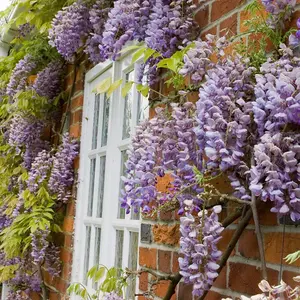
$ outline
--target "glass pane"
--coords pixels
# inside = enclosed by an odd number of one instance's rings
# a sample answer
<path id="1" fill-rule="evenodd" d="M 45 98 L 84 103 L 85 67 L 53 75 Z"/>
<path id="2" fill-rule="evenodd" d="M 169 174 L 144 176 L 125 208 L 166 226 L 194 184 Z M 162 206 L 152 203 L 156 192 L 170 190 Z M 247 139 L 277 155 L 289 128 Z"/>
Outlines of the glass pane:
<path id="1" fill-rule="evenodd" d="M 122 268 L 123 250 L 124 232 L 123 230 L 116 230 L 116 240 L 115 257 L 115 267 L 118 268 Z"/>
<path id="2" fill-rule="evenodd" d="M 102 156 L 101 158 L 100 156 L 100 173 L 98 195 L 97 216 L 96 214 L 97 219 L 98 218 L 102 218 L 103 203 L 104 191 L 105 176 L 105 172 L 106 156 Z"/>
<path id="3" fill-rule="evenodd" d="M 102 147 L 107 145 L 108 132 L 109 116 L 109 109 L 110 107 L 109 102 L 110 104 L 109 99 L 105 93 L 103 101 L 103 120 L 101 138 L 101 145 Z"/>
<path id="4" fill-rule="evenodd" d="M 96 163 L 96 159 L 95 158 L 90 160 L 90 170 L 89 187 L 88 205 L 88 206 L 87 216 L 92 216 L 93 205 L 94 197 L 95 176 Z"/>
<path id="5" fill-rule="evenodd" d="M 92 149 L 96 149 L 97 147 L 97 139 L 98 133 L 99 119 L 100 101 L 100 95 L 96 95 L 95 98 L 94 114 L 93 121 L 93 125 L 92 142 Z"/>
<path id="6" fill-rule="evenodd" d="M 98 265 L 99 265 L 100 259 L 100 248 L 101 232 L 101 228 L 96 227 L 95 230 L 96 230 L 95 235 L 95 249 L 94 253 L 95 253 L 94 259 L 94 263 L 93 266 Z"/>
<path id="7" fill-rule="evenodd" d="M 86 226 L 86 232 L 85 245 L 84 262 L 84 274 L 83 272 L 84 280 L 84 284 L 87 284 L 87 279 L 86 275 L 89 269 L 89 260 L 90 254 L 89 252 L 90 248 L 91 232 L 91 228 L 90 226 Z"/>
<path id="8" fill-rule="evenodd" d="M 133 96 L 132 87 L 125 98 L 124 112 L 123 119 L 123 131 L 122 138 L 125 139 L 130 137 L 130 131 L 132 116 Z M 132 70 L 131 72 L 127 73 L 126 76 L 126 82 L 135 80 L 134 79 L 134 74 Z"/>
<path id="9" fill-rule="evenodd" d="M 100 250 L 101 232 L 101 228 L 96 227 L 95 230 L 95 242 L 94 257 L 94 261 L 93 266 L 99 265 L 100 263 Z M 96 290 L 98 286 L 98 283 L 96 282 L 93 283 L 93 288 Z"/>
<path id="10" fill-rule="evenodd" d="M 139 220 L 140 218 L 140 211 L 135 212 L 133 208 L 131 211 L 131 219 L 134 220 Z"/>
<path id="11" fill-rule="evenodd" d="M 127 150 L 123 150 L 122 152 L 121 150 L 121 165 L 120 172 L 121 176 L 125 176 L 126 175 L 125 172 L 126 171 L 125 164 L 128 158 Z M 121 219 L 125 219 L 125 209 L 121 208 L 121 203 L 119 200 L 118 205 L 118 218 Z M 121 195 L 121 191 L 124 187 L 124 183 L 120 178 L 120 197 Z"/>
<path id="12" fill-rule="evenodd" d="M 137 270 L 137 262 L 138 250 L 138 246 L 139 234 L 136 232 L 130 232 L 129 256 L 128 261 L 128 268 L 131 270 Z M 136 277 L 133 277 L 131 281 L 129 282 L 127 290 L 127 299 L 135 299 L 136 283 Z"/>
<path id="13" fill-rule="evenodd" d="M 144 97 L 139 93 L 138 96 L 138 107 L 137 114 L 138 112 L 137 120 L 138 124 L 145 120 L 149 117 L 149 106 L 148 99 Z"/>

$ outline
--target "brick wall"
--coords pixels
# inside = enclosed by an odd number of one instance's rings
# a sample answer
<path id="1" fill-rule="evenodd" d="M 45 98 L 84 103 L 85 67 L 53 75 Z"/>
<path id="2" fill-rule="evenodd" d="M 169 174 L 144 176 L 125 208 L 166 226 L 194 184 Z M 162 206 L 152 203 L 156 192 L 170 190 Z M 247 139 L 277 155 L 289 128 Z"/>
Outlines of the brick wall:
<path id="1" fill-rule="evenodd" d="M 48 273 L 44 274 L 46 284 L 50 290 L 49 297 L 50 300 L 62 300 L 67 299 L 66 290 L 70 283 L 72 267 L 73 245 L 74 220 L 75 214 L 75 203 L 76 187 L 74 187 L 73 194 L 73 200 L 68 203 L 65 212 L 65 216 L 62 228 L 64 234 L 57 235 L 56 241 L 61 247 L 60 257 L 62 262 L 62 269 L 60 277 L 56 278 L 51 278 Z M 67 97 L 70 97 L 68 102 L 64 104 L 62 114 L 63 112 L 62 118 L 64 125 L 65 131 L 69 131 L 70 135 L 76 138 L 80 138 L 81 131 L 84 85 L 84 78 L 87 67 L 85 59 L 74 70 L 74 65 L 68 65 L 67 67 L 65 81 L 65 89 Z M 79 158 L 77 158 L 74 164 L 76 174 L 79 167 Z M 76 71 L 76 76 L 74 72 L 74 71 Z"/>
<path id="2" fill-rule="evenodd" d="M 226 265 L 205 299 L 215 300 L 230 296 L 234 297 L 242 294 L 249 295 L 260 292 L 257 285 L 262 279 L 261 275 L 259 254 L 254 225 L 252 219 L 234 249 Z M 162 275 L 178 272 L 179 228 L 178 216 L 173 213 L 163 213 L 150 219 L 143 218 L 141 241 L 139 252 L 139 265 L 154 270 Z M 281 258 L 290 253 L 300 249 L 300 232 L 296 226 L 286 226 L 285 230 L 284 247 L 282 247 L 283 241 L 283 225 L 280 225 L 276 215 L 269 212 L 270 208 L 267 204 L 260 208 L 260 220 L 264 241 L 264 246 L 267 264 L 268 279 L 271 284 L 276 284 L 280 282 Z M 222 37 L 227 31 L 231 36 L 246 31 L 243 22 L 248 16 L 244 9 L 250 1 L 242 0 L 210 0 L 204 9 L 200 8 L 196 15 L 196 19 L 202 29 L 201 37 L 209 33 Z M 294 285 L 292 277 L 300 274 L 300 261 L 292 265 L 288 265 L 283 262 L 282 272 L 284 281 Z M 191 300 L 192 286 L 180 283 L 172 299 L 185 300 Z M 234 223 L 224 231 L 222 239 L 219 244 L 220 250 L 225 250 L 238 225 Z M 141 294 L 150 288 L 154 276 L 144 273 L 140 276 L 139 289 Z M 168 288 L 168 282 L 161 282 L 154 291 L 158 299 L 164 296 Z M 158 184 L 159 190 L 164 190 L 169 183 L 168 179 L 161 179 Z M 215 183 L 219 189 L 228 189 L 228 185 L 224 184 L 224 180 Z M 291 25 L 295 26 L 296 20 L 300 15 L 297 11 L 293 17 Z M 223 217 L 227 216 L 232 208 L 227 207 L 223 213 Z M 139 300 L 148 299 L 140 295 Z"/>
<path id="3" fill-rule="evenodd" d="M 179 227 L 179 217 L 173 213 L 162 213 L 152 218 L 143 218 L 141 228 L 141 238 L 139 250 L 139 266 L 158 271 L 161 275 L 178 273 Z M 258 292 L 257 285 L 261 278 L 259 255 L 253 222 L 251 222 L 234 249 L 225 267 L 216 281 L 212 289 L 205 299 L 220 299 L 224 296 L 237 296 L 241 294 L 249 294 Z M 243 20 L 248 17 L 244 10 L 245 6 L 252 1 L 240 0 L 208 0 L 208 5 L 203 9 L 199 9 L 195 17 L 202 30 L 202 36 L 208 33 L 215 34 L 222 37 L 227 31 L 233 35 L 245 31 Z M 51 288 L 50 299 L 57 300 L 66 299 L 66 289 L 70 281 L 73 247 L 73 230 L 75 211 L 75 204 L 73 200 L 68 204 L 63 225 L 64 234 L 57 239 L 61 242 L 62 275 L 58 278 L 52 279 L 46 274 L 46 283 Z M 261 221 L 269 278 L 270 282 L 275 284 L 279 281 L 280 263 L 282 255 L 282 238 L 283 226 L 279 224 L 275 215 L 269 212 L 269 207 L 264 207 L 261 212 Z M 66 90 L 72 94 L 70 103 L 64 105 L 64 113 L 67 113 L 70 134 L 75 137 L 80 137 L 83 100 L 84 76 L 87 67 L 84 61 L 76 73 L 75 90 L 71 91 L 74 74 L 73 66 L 69 66 L 66 78 Z M 300 248 L 300 232 L 295 226 L 285 226 L 284 255 L 294 251 Z M 292 277 L 299 273 L 300 261 L 292 266 L 283 264 L 283 279 L 288 283 L 292 283 Z M 180 283 L 172 299 L 185 300 L 191 299 L 191 286 Z M 225 250 L 238 224 L 232 224 L 223 234 L 223 238 L 220 242 L 220 249 Z M 149 289 L 153 276 L 144 272 L 140 277 L 139 284 L 140 295 Z M 169 282 L 163 281 L 156 286 L 154 291 L 158 299 L 162 299 L 168 287 Z M 163 191 L 170 182 L 165 178 L 158 181 L 158 188 Z M 229 188 L 224 182 L 215 182 L 221 188 Z M 223 212 L 224 217 L 229 213 L 230 207 Z M 79 167 L 79 158 L 75 163 L 76 171 Z M 139 300 L 147 299 L 143 296 L 138 296 Z M 294 24 L 298 14 L 293 19 Z"/>

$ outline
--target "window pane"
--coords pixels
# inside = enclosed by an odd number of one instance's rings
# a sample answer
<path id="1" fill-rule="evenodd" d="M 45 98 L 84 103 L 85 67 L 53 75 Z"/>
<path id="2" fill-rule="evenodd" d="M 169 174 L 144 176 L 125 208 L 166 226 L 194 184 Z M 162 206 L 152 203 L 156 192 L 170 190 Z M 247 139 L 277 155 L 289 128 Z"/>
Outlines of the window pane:
<path id="1" fill-rule="evenodd" d="M 95 230 L 96 230 L 95 235 L 95 249 L 94 253 L 95 253 L 94 259 L 94 263 L 93 266 L 98 265 L 99 265 L 100 259 L 100 249 L 101 233 L 101 228 L 96 227 Z"/>
<path id="2" fill-rule="evenodd" d="M 85 245 L 84 262 L 84 274 L 83 272 L 84 278 L 84 284 L 87 284 L 86 272 L 87 273 L 89 269 L 89 260 L 90 254 L 89 252 L 90 248 L 91 232 L 91 228 L 90 226 L 86 226 L 86 232 Z"/>
<path id="3" fill-rule="evenodd" d="M 102 126 L 101 141 L 101 145 L 102 147 L 107 145 L 108 132 L 109 116 L 109 107 L 110 109 L 109 102 L 110 104 L 109 99 L 105 93 L 103 101 L 103 121 Z"/>
<path id="4" fill-rule="evenodd" d="M 129 250 L 128 267 L 131 270 L 137 270 L 137 262 L 138 248 L 138 244 L 139 234 L 136 232 L 130 232 L 130 242 L 129 246 L 130 248 Z M 127 290 L 127 299 L 135 299 L 136 283 L 136 277 L 133 277 L 131 281 L 129 282 Z"/>
<path id="5" fill-rule="evenodd" d="M 100 95 L 96 95 L 95 98 L 94 114 L 93 121 L 93 125 L 92 142 L 92 149 L 96 149 L 97 147 L 97 139 L 98 133 L 99 119 L 100 101 Z"/>
<path id="6" fill-rule="evenodd" d="M 97 213 L 96 217 L 98 218 L 102 218 L 103 203 L 104 191 L 105 176 L 105 172 L 106 156 L 102 156 L 101 158 L 100 156 L 100 176 L 99 181 L 98 198 Z"/>
<path id="7" fill-rule="evenodd" d="M 93 205 L 94 197 L 95 176 L 96 163 L 96 159 L 95 158 L 90 160 L 90 170 L 89 187 L 88 205 L 88 209 L 87 214 L 88 216 L 92 216 Z"/>
<path id="8" fill-rule="evenodd" d="M 126 175 L 125 172 L 126 171 L 125 164 L 128 158 L 127 150 L 123 150 L 122 152 L 121 150 L 121 163 L 120 172 L 121 176 L 125 176 Z M 121 219 L 125 219 L 125 209 L 123 208 L 121 208 L 121 203 L 119 200 L 118 205 L 118 218 Z M 123 180 L 120 179 L 120 197 L 121 195 L 121 191 L 124 187 L 124 183 Z"/>
<path id="9" fill-rule="evenodd" d="M 130 137 L 131 124 L 132 116 L 133 96 L 132 87 L 125 98 L 124 112 L 123 119 L 123 133 L 122 138 L 125 139 Z M 132 70 L 131 72 L 127 73 L 126 76 L 126 82 L 135 80 L 134 79 L 134 75 Z"/>
<path id="10" fill-rule="evenodd" d="M 118 268 L 122 268 L 123 250 L 124 232 L 123 230 L 116 230 L 116 238 L 115 263 L 115 267 Z"/>
<path id="11" fill-rule="evenodd" d="M 135 212 L 133 208 L 131 211 L 131 219 L 134 220 L 139 220 L 140 218 L 140 211 Z"/>
<path id="12" fill-rule="evenodd" d="M 138 104 L 137 102 L 138 107 L 137 114 L 138 112 L 137 120 L 138 124 L 145 120 L 149 117 L 149 104 L 148 99 L 144 97 L 139 93 L 138 96 Z"/>

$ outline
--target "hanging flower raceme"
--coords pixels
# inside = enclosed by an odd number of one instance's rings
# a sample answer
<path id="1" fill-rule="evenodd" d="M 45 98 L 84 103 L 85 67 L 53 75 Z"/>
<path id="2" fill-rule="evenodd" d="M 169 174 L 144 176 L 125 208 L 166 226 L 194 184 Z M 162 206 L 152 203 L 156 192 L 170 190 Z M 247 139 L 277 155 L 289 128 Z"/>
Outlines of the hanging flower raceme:
<path id="1" fill-rule="evenodd" d="M 193 166 L 198 166 L 197 153 L 196 136 L 194 132 L 194 114 L 195 108 L 192 103 L 186 103 L 182 106 L 173 105 L 171 115 L 166 114 L 165 109 L 157 109 L 155 117 L 137 127 L 136 134 L 132 141 L 132 145 L 128 152 L 129 156 L 126 166 L 126 170 L 127 176 L 122 179 L 125 181 L 122 202 L 122 207 L 129 211 L 131 205 L 136 211 L 141 207 L 144 213 L 149 213 L 153 207 L 157 207 L 164 204 L 169 201 L 176 200 L 182 205 L 187 196 L 193 198 L 195 207 L 200 207 L 200 201 L 197 195 L 202 190 L 198 188 L 193 170 Z M 168 173 L 171 177 L 171 186 L 167 194 L 158 192 L 156 186 L 158 177 L 162 177 Z M 178 193 L 182 189 L 186 189 L 186 193 Z"/>
<path id="2" fill-rule="evenodd" d="M 79 151 L 78 142 L 75 140 L 70 139 L 69 135 L 65 134 L 63 138 L 62 143 L 59 148 L 53 159 L 53 165 L 50 176 L 48 184 L 48 188 L 50 192 L 57 195 L 57 201 L 67 202 L 71 195 L 70 189 L 74 182 L 74 160 L 77 156 Z"/>
<path id="3" fill-rule="evenodd" d="M 71 5 L 58 12 L 52 22 L 52 26 L 49 32 L 49 43 L 54 47 L 56 47 L 57 51 L 68 61 L 72 61 L 76 52 L 77 52 L 79 48 L 83 46 L 88 35 L 91 29 L 91 26 L 89 18 L 89 8 L 85 5 L 80 2 L 76 2 Z"/>
<path id="4" fill-rule="evenodd" d="M 283 28 L 284 26 L 284 21 L 288 20 L 291 16 L 294 11 L 296 4 L 296 0 L 262 0 L 262 3 L 266 10 L 269 14 L 269 17 L 267 21 L 270 26 L 274 29 Z"/>
<path id="5" fill-rule="evenodd" d="M 26 55 L 25 57 L 18 62 L 16 66 L 11 75 L 10 80 L 7 86 L 7 94 L 12 97 L 20 91 L 24 90 L 27 84 L 28 76 L 32 74 L 33 70 L 36 68 L 36 64 L 33 59 L 30 55 Z"/>
<path id="6" fill-rule="evenodd" d="M 192 207 L 192 201 L 185 201 L 186 209 L 185 216 L 180 218 L 180 231 L 181 235 L 180 240 L 180 253 L 184 256 L 179 258 L 180 273 L 183 277 L 185 283 L 189 284 L 193 284 L 193 295 L 198 296 L 202 296 L 204 292 L 210 288 L 214 280 L 218 275 L 219 264 L 217 263 L 220 258 L 222 253 L 217 248 L 217 244 L 221 237 L 220 235 L 224 228 L 222 226 L 218 221 L 218 215 L 221 211 L 221 206 L 215 206 L 210 214 L 205 210 L 200 211 L 197 216 L 191 215 Z"/>
<path id="7" fill-rule="evenodd" d="M 18 115 L 12 119 L 9 129 L 9 139 L 8 141 L 9 145 L 13 146 L 20 150 L 22 149 L 25 151 L 23 152 L 24 166 L 29 170 L 32 162 L 39 152 L 49 147 L 48 143 L 42 140 L 41 137 L 44 129 L 44 125 L 42 121 L 38 120 L 34 117 L 25 117 Z"/>
<path id="8" fill-rule="evenodd" d="M 107 58 L 107 53 L 100 50 L 100 45 L 102 44 L 103 34 L 105 28 L 105 24 L 108 18 L 108 14 L 111 9 L 113 1 L 102 0 L 98 0 L 93 6 L 91 10 L 89 11 L 90 17 L 89 16 L 90 21 L 93 31 L 90 35 L 86 43 L 85 52 L 89 55 L 89 59 L 95 64 L 103 61 Z"/>
<path id="9" fill-rule="evenodd" d="M 42 97 L 46 97 L 50 100 L 52 100 L 61 92 L 62 88 L 63 66 L 62 62 L 60 61 L 52 61 L 41 71 L 37 74 L 37 77 L 32 87 L 37 93 L 38 95 Z"/>

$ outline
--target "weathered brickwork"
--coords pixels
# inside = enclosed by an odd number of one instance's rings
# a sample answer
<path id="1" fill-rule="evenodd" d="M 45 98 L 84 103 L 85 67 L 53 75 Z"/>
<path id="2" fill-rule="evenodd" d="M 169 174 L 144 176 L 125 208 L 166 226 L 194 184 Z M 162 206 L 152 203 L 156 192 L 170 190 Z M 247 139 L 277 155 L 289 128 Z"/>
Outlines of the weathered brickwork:
<path id="1" fill-rule="evenodd" d="M 234 297 L 241 293 L 248 294 L 258 292 L 257 283 L 261 280 L 260 263 L 256 237 L 252 220 L 233 251 L 225 267 L 216 281 L 214 286 L 205 299 L 216 300 L 229 296 Z M 179 269 L 178 263 L 179 237 L 179 217 L 173 212 L 169 212 L 142 219 L 142 223 L 147 224 L 151 227 L 144 242 L 140 242 L 139 253 L 139 266 L 157 271 L 163 274 L 176 273 Z M 208 0 L 208 5 L 204 10 L 200 8 L 195 17 L 201 28 L 201 37 L 209 33 L 222 36 L 227 32 L 232 35 L 247 31 L 243 23 L 248 17 L 245 7 L 250 1 L 244 0 Z M 51 279 L 46 273 L 46 283 L 52 289 L 48 299 L 55 300 L 67 299 L 66 289 L 70 281 L 73 247 L 73 236 L 75 209 L 75 202 L 71 201 L 67 206 L 63 229 L 61 256 L 63 264 L 60 278 Z M 270 213 L 267 206 L 260 214 L 268 272 L 270 282 L 276 284 L 279 280 L 282 246 L 282 238 L 283 226 L 279 224 L 276 215 Z M 83 62 L 76 74 L 75 85 L 70 102 L 64 105 L 64 111 L 67 115 L 67 124 L 71 135 L 77 138 L 81 136 L 82 109 L 84 100 L 83 92 L 86 66 Z M 300 248 L 300 230 L 293 226 L 286 226 L 286 232 L 284 244 L 284 255 Z M 292 277 L 299 274 L 300 262 L 291 265 L 283 264 L 283 279 L 288 283 L 292 283 Z M 153 276 L 147 273 L 142 273 L 139 279 L 139 300 L 148 299 L 141 295 L 149 289 Z M 185 300 L 192 299 L 191 292 L 191 287 L 180 282 L 172 299 Z M 220 242 L 220 248 L 225 250 L 238 224 L 232 224 L 223 234 L 223 238 Z M 162 299 L 168 288 L 168 281 L 162 281 L 156 286 L 155 293 L 157 299 Z M 66 91 L 70 93 L 74 78 L 73 66 L 69 66 L 65 82 L 66 86 Z M 159 180 L 157 188 L 165 191 L 170 184 L 170 178 L 164 178 Z M 223 179 L 213 183 L 223 192 L 230 191 L 227 183 Z M 300 12 L 296 12 L 291 22 L 294 27 Z M 79 166 L 78 158 L 74 165 L 77 171 Z M 223 214 L 224 218 L 229 212 L 230 207 Z M 296 1 L 300 8 L 300 0 Z M 152 110 L 150 116 L 155 115 Z"/>

